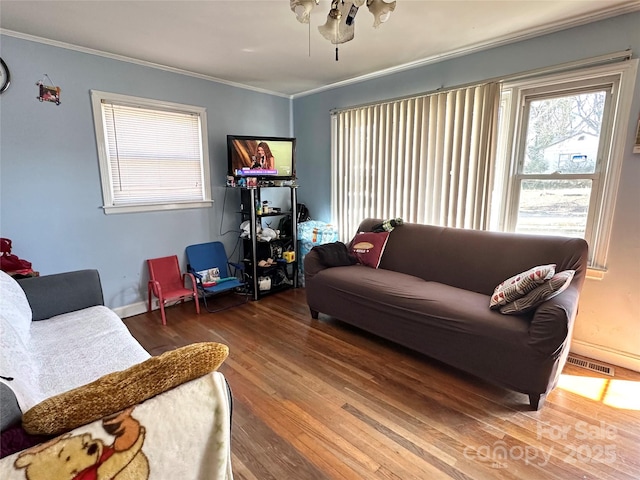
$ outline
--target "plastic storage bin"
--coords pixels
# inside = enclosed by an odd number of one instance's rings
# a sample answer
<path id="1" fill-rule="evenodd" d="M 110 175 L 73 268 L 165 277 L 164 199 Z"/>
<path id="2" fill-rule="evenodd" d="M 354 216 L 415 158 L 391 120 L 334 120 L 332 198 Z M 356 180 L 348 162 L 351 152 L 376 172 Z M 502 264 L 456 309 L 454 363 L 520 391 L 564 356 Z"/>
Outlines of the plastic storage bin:
<path id="1" fill-rule="evenodd" d="M 300 285 L 304 286 L 304 257 L 314 246 L 338 241 L 338 232 L 335 226 L 325 222 L 311 220 L 298 224 L 298 263 L 299 273 L 298 280 Z"/>

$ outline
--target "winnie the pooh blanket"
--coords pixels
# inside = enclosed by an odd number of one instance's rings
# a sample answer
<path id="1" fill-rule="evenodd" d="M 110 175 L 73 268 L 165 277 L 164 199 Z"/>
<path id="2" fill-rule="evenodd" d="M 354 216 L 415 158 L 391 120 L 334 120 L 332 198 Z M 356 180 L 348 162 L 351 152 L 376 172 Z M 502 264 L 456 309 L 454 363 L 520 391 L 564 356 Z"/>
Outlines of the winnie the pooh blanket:
<path id="1" fill-rule="evenodd" d="M 0 478 L 7 480 L 149 480 L 176 479 L 205 480 L 232 480 L 230 453 L 230 402 L 224 376 L 218 372 L 212 372 L 123 411 L 73 430 L 44 443 L 6 457 L 0 461 Z"/>

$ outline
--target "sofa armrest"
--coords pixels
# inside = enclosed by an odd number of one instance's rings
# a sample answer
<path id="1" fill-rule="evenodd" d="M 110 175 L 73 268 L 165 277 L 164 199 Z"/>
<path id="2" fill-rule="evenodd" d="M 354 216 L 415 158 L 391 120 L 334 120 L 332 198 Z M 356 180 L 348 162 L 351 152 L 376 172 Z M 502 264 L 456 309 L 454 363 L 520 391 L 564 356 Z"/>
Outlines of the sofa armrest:
<path id="1" fill-rule="evenodd" d="M 98 305 L 104 305 L 103 294 L 99 275 L 97 270 L 81 270 L 38 277 L 33 277 L 17 280 L 25 292 L 31 308 L 34 321 L 46 319 L 58 315 Z"/>
<path id="2" fill-rule="evenodd" d="M 545 356 L 559 356 L 564 348 L 569 344 L 569 335 L 576 317 L 578 308 L 579 290 L 578 285 L 572 284 L 563 292 L 540 305 L 534 313 L 529 330 L 529 345 Z"/>
<path id="3" fill-rule="evenodd" d="M 3 432 L 8 428 L 20 422 L 22 415 L 22 413 L 18 405 L 17 399 L 12 389 L 3 383 L 0 383 L 0 431 Z"/>
<path id="4" fill-rule="evenodd" d="M 304 269 L 305 283 L 318 273 L 323 270 L 327 268 L 321 261 L 318 252 L 312 249 L 304 256 Z"/>

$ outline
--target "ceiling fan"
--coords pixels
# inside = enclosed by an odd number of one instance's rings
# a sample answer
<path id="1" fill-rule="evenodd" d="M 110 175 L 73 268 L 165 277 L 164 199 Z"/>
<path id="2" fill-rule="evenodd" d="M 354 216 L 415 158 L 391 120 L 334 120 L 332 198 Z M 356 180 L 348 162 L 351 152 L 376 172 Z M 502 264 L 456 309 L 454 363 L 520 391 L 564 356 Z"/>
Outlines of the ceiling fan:
<path id="1" fill-rule="evenodd" d="M 376 28 L 389 19 L 390 15 L 395 9 L 396 1 L 387 3 L 383 0 L 357 0 L 353 1 L 337 0 L 332 0 L 330 9 L 325 24 L 318 27 L 319 32 L 328 40 L 332 43 L 336 45 L 336 62 L 338 59 L 338 49 L 337 45 L 353 40 L 355 33 L 355 18 L 359 8 L 366 3 L 368 9 L 374 17 L 374 21 L 373 26 Z M 310 15 L 313 8 L 319 4 L 319 0 L 290 0 L 290 8 L 296 15 L 297 20 L 301 23 L 310 23 Z"/>

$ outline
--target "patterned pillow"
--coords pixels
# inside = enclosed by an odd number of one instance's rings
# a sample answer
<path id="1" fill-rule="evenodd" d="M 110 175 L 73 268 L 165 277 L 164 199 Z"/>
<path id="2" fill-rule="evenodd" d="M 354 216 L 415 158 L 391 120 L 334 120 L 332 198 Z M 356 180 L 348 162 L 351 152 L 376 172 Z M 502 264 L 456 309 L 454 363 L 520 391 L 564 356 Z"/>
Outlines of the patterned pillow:
<path id="1" fill-rule="evenodd" d="M 201 342 L 192 344 L 169 351 L 123 370 L 103 376 L 93 382 L 47 399 L 36 405 L 23 414 L 22 423 L 26 432 L 30 434 L 58 434 L 79 427 L 137 404 L 182 384 L 216 370 L 227 357 L 229 351 L 226 345 L 214 342 Z"/>
<path id="2" fill-rule="evenodd" d="M 566 270 L 556 274 L 548 281 L 533 290 L 521 298 L 500 307 L 500 312 L 504 314 L 518 314 L 525 313 L 535 308 L 542 303 L 554 297 L 559 294 L 567 288 L 573 279 L 575 272 L 574 270 Z"/>
<path id="3" fill-rule="evenodd" d="M 350 245 L 350 253 L 357 259 L 358 263 L 377 269 L 388 240 L 389 232 L 361 232 L 356 234 Z"/>
<path id="4" fill-rule="evenodd" d="M 552 278 L 555 273 L 556 264 L 548 264 L 534 267 L 526 271 L 512 277 L 499 284 L 495 289 L 491 298 L 490 304 L 490 308 L 497 309 L 501 306 L 511 302 L 522 297 L 540 285 Z"/>

